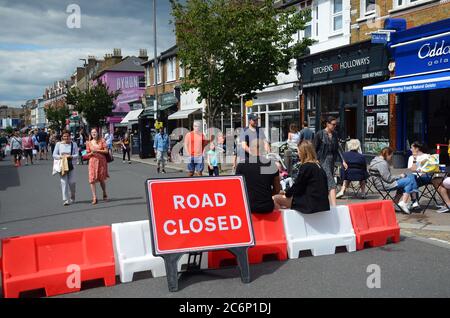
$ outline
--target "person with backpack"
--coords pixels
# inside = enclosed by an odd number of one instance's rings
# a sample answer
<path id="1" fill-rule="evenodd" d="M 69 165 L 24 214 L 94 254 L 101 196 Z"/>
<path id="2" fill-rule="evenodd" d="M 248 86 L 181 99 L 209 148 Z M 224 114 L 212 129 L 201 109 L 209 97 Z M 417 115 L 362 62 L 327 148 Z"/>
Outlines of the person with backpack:
<path id="1" fill-rule="evenodd" d="M 62 141 L 57 143 L 54 150 L 53 155 L 54 160 L 68 160 L 68 165 L 69 171 L 63 175 L 61 172 L 60 178 L 62 193 L 63 203 L 65 207 L 75 202 L 76 184 L 74 167 L 73 162 L 78 156 L 78 148 L 76 143 L 71 140 L 70 132 L 64 131 L 62 135 Z"/>

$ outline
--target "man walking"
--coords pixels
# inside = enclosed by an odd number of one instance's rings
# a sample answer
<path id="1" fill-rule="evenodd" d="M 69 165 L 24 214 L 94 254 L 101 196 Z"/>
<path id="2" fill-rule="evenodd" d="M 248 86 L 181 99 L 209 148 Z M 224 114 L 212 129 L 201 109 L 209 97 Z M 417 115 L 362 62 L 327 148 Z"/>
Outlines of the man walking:
<path id="1" fill-rule="evenodd" d="M 308 122 L 306 121 L 305 120 L 303 124 L 304 128 L 300 131 L 300 143 L 302 143 L 304 141 L 309 141 L 313 142 L 314 138 L 314 131 L 308 127 Z"/>
<path id="2" fill-rule="evenodd" d="M 255 146 L 258 154 L 262 154 L 265 152 L 261 151 L 264 149 L 266 153 L 271 153 L 270 145 L 265 135 L 264 130 L 258 127 L 258 121 L 259 117 L 253 113 L 248 115 L 249 122 L 249 126 L 242 131 L 240 137 L 241 146 L 239 158 L 241 162 L 246 161 L 250 158 L 250 147 Z"/>
<path id="3" fill-rule="evenodd" d="M 202 121 L 194 121 L 193 129 L 190 133 L 186 134 L 184 142 L 184 152 L 188 157 L 187 165 L 188 173 L 189 177 L 196 175 L 197 176 L 201 176 L 204 169 L 204 161 L 203 152 L 207 142 L 206 138 L 202 131 Z"/>
<path id="4" fill-rule="evenodd" d="M 161 127 L 158 134 L 155 137 L 154 145 L 154 149 L 156 154 L 157 162 L 157 171 L 158 175 L 160 172 L 160 168 L 162 165 L 162 173 L 164 174 L 166 173 L 165 169 L 165 165 L 168 157 L 168 153 L 170 149 L 170 142 L 168 134 L 165 133 L 163 127 Z"/>
<path id="5" fill-rule="evenodd" d="M 37 139 L 39 143 L 39 160 L 43 160 L 43 155 L 45 152 L 45 160 L 48 160 L 47 138 L 47 133 L 41 129 L 40 128 L 37 137 Z"/>

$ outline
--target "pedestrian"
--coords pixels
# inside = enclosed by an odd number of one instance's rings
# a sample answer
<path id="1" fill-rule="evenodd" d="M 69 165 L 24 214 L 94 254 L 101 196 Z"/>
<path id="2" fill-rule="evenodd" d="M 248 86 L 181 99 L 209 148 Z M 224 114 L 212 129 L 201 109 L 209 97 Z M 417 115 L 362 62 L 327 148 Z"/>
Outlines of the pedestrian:
<path id="1" fill-rule="evenodd" d="M 288 139 L 288 143 L 292 143 L 296 145 L 298 145 L 300 142 L 300 135 L 299 130 L 296 123 L 292 123 L 289 128 Z"/>
<path id="2" fill-rule="evenodd" d="M 281 187 L 278 169 L 273 161 L 267 161 L 261 160 L 261 155 L 264 150 L 255 143 L 250 143 L 250 147 L 247 149 L 248 154 L 247 160 L 239 162 L 236 168 L 236 175 L 244 176 L 251 210 L 252 213 L 270 213 L 274 211 L 275 203 L 274 205 L 273 196 L 280 193 Z"/>
<path id="3" fill-rule="evenodd" d="M 103 200 L 107 202 L 108 198 L 106 191 L 106 181 L 109 177 L 108 170 L 108 166 L 107 162 L 106 155 L 108 155 L 108 151 L 105 140 L 101 138 L 96 128 L 91 130 L 91 140 L 87 143 L 86 148 L 89 158 L 89 182 L 92 194 L 92 203 L 93 205 L 97 204 L 96 183 L 100 183 L 103 193 Z"/>
<path id="4" fill-rule="evenodd" d="M 425 145 L 418 141 L 416 141 L 411 144 L 411 151 L 412 155 L 408 159 L 408 163 L 407 167 L 413 174 L 415 176 L 418 188 L 419 188 L 432 182 L 432 176 L 429 174 L 421 172 L 423 167 L 430 157 L 430 154 L 425 153 Z M 412 193 L 411 196 L 412 203 L 410 209 L 418 208 L 420 207 L 418 199 L 417 193 Z"/>
<path id="5" fill-rule="evenodd" d="M 33 130 L 32 141 L 33 139 L 34 151 L 33 150 L 34 159 L 36 162 L 37 158 L 39 151 L 39 142 L 37 138 L 38 131 L 36 129 L 34 132 Z"/>
<path id="6" fill-rule="evenodd" d="M 78 156 L 78 148 L 75 142 L 72 141 L 70 133 L 67 131 L 62 132 L 62 141 L 57 143 L 54 148 L 53 157 L 56 160 L 67 160 L 69 170 L 65 174 L 61 173 L 60 178 L 62 194 L 63 201 L 63 205 L 67 206 L 75 202 L 76 188 L 76 184 L 74 167 L 73 162 Z"/>
<path id="7" fill-rule="evenodd" d="M 371 162 L 369 166 L 369 171 L 374 171 L 381 176 L 381 180 L 377 179 L 374 184 L 377 189 L 383 189 L 392 190 L 396 189 L 404 192 L 398 205 L 406 214 L 410 214 L 408 202 L 412 193 L 418 192 L 417 182 L 415 176 L 412 174 L 402 174 L 397 176 L 391 175 L 390 164 L 392 161 L 394 150 L 389 147 L 384 147 L 379 156 L 375 157 Z"/>
<path id="8" fill-rule="evenodd" d="M 241 162 L 246 161 L 250 158 L 257 158 L 249 154 L 250 147 L 255 146 L 258 150 L 256 151 L 260 154 L 264 153 L 260 150 L 265 150 L 266 153 L 270 153 L 271 151 L 269 142 L 265 135 L 264 130 L 258 127 L 258 121 L 259 117 L 255 114 L 248 114 L 249 123 L 248 127 L 242 130 L 239 139 L 241 143 L 241 147 L 238 150 L 240 154 L 239 159 Z"/>
<path id="9" fill-rule="evenodd" d="M 88 137 L 84 129 L 85 128 L 81 128 L 79 134 L 77 141 L 77 142 L 79 149 L 79 155 L 78 164 L 84 165 L 82 164 L 84 164 L 82 152 L 86 150 L 86 145 L 88 138 Z"/>
<path id="10" fill-rule="evenodd" d="M 39 160 L 43 160 L 43 155 L 45 152 L 45 160 L 48 160 L 47 138 L 47 133 L 42 129 L 39 129 L 37 136 L 37 140 L 39 143 Z"/>
<path id="11" fill-rule="evenodd" d="M 25 133 L 23 138 L 22 136 L 22 144 L 23 154 L 26 159 L 26 161 L 25 165 L 31 164 L 32 166 L 33 164 L 33 152 L 34 146 L 32 138 L 32 134 L 34 134 L 30 131 L 28 135 L 26 134 Z"/>
<path id="12" fill-rule="evenodd" d="M 107 146 L 110 156 L 113 156 L 112 147 L 113 149 L 113 138 L 112 134 L 108 133 L 106 133 L 104 138 L 106 142 Z"/>
<path id="13" fill-rule="evenodd" d="M 161 127 L 158 134 L 156 134 L 154 142 L 154 149 L 156 154 L 157 164 L 157 173 L 159 174 L 161 170 L 161 165 L 162 167 L 162 173 L 166 173 L 165 169 L 165 165 L 168 157 L 168 153 L 170 150 L 170 140 L 168 134 L 164 133 L 164 128 Z"/>
<path id="14" fill-rule="evenodd" d="M 303 126 L 304 128 L 300 131 L 299 136 L 299 143 L 303 142 L 304 141 L 309 141 L 313 142 L 314 141 L 314 137 L 315 135 L 313 130 L 309 128 L 309 125 L 307 121 L 305 121 L 303 122 Z"/>
<path id="15" fill-rule="evenodd" d="M 125 133 L 124 137 L 122 138 L 121 138 L 120 142 L 122 147 L 123 157 L 123 163 L 125 163 L 125 157 L 127 154 L 128 159 L 128 163 L 131 164 L 130 155 L 130 150 L 131 152 L 130 145 L 130 138 L 128 133 Z"/>
<path id="16" fill-rule="evenodd" d="M 204 159 L 203 155 L 204 151 L 204 147 L 206 146 L 207 142 L 206 138 L 202 131 L 202 121 L 194 121 L 193 127 L 192 131 L 186 134 L 184 142 L 184 152 L 187 157 L 187 164 L 188 176 L 191 177 L 195 175 L 201 177 L 204 169 Z"/>
<path id="17" fill-rule="evenodd" d="M 330 210 L 330 205 L 328 195 L 327 175 L 320 165 L 315 152 L 314 145 L 309 141 L 305 141 L 299 144 L 298 149 L 301 164 L 299 171 L 292 187 L 288 189 L 286 193 L 274 196 L 275 208 L 278 210 L 282 208 L 293 209 L 306 214 L 328 211 Z"/>
<path id="18" fill-rule="evenodd" d="M 207 153 L 207 159 L 209 176 L 219 176 L 219 164 L 218 155 L 216 147 L 214 143 L 210 143 L 210 149 Z"/>
<path id="19" fill-rule="evenodd" d="M 343 150 L 339 143 L 338 136 L 336 132 L 337 120 L 331 116 L 326 119 L 326 127 L 315 135 L 314 142 L 316 154 L 321 166 L 326 172 L 328 181 L 329 199 L 331 206 L 337 206 L 336 195 L 336 188 L 337 186 L 334 177 L 335 164 L 338 156 L 339 155 L 343 163 L 345 171 L 348 167 L 343 156 Z"/>
<path id="20" fill-rule="evenodd" d="M 13 135 L 10 140 L 11 153 L 12 157 L 12 161 L 15 167 L 17 167 L 21 166 L 22 148 L 22 140 L 20 137 L 19 131 L 15 130 L 17 131 L 14 131 Z"/>

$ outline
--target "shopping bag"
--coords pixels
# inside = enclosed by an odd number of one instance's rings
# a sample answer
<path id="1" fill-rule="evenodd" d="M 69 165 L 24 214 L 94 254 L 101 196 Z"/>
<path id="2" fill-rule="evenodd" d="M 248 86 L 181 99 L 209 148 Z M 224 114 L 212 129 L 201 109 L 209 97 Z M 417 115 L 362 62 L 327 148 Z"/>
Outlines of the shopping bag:
<path id="1" fill-rule="evenodd" d="M 61 160 L 59 159 L 54 159 L 53 164 L 53 170 L 52 174 L 55 175 L 59 173 L 61 173 Z"/>
<path id="2" fill-rule="evenodd" d="M 61 176 L 62 176 L 66 175 L 69 171 L 69 166 L 68 162 L 67 157 L 65 157 L 61 159 Z"/>
<path id="3" fill-rule="evenodd" d="M 420 163 L 421 167 L 421 171 L 425 173 L 439 172 L 439 155 L 434 154 L 436 155 L 431 155 L 429 156 L 424 160 Z"/>

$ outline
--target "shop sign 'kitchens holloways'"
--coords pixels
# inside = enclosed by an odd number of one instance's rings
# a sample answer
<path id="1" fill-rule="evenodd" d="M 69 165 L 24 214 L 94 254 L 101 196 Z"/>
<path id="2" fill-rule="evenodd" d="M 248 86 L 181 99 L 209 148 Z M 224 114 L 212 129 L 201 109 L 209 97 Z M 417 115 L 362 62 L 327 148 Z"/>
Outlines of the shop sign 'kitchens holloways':
<path id="1" fill-rule="evenodd" d="M 298 68 L 304 88 L 368 79 L 385 76 L 387 74 L 388 56 L 384 45 L 374 45 L 368 42 L 362 44 L 346 46 L 335 50 L 300 58 L 298 61 Z"/>

